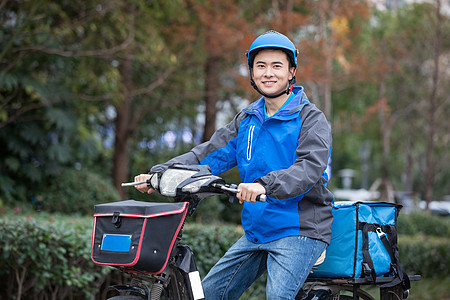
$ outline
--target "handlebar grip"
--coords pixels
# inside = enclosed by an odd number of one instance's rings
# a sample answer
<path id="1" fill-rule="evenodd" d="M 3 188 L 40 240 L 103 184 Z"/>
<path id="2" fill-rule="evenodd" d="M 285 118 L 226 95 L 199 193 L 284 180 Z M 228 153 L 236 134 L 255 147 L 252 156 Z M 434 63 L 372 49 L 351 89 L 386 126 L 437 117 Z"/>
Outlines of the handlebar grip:
<path id="1" fill-rule="evenodd" d="M 236 195 L 236 194 L 241 192 L 237 189 L 237 185 L 234 184 L 230 185 L 223 184 L 217 183 L 212 183 L 212 186 L 216 188 L 218 188 L 229 193 L 231 193 L 232 197 Z M 256 197 L 256 201 L 261 202 L 266 202 L 267 197 L 265 194 L 261 194 Z M 231 204 L 232 203 L 235 202 L 230 200 Z"/>
<path id="2" fill-rule="evenodd" d="M 264 194 L 260 194 L 262 195 L 258 195 L 256 198 L 257 201 L 262 202 L 266 202 L 267 196 Z"/>

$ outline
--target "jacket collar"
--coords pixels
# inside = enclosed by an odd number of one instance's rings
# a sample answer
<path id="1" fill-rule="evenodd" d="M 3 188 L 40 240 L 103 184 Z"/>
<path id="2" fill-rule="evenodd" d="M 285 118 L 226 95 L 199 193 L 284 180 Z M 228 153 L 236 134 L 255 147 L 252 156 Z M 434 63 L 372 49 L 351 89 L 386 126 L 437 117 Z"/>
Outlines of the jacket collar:
<path id="1" fill-rule="evenodd" d="M 292 92 L 296 95 L 286 106 L 271 117 L 271 119 L 288 120 L 296 117 L 299 112 L 301 111 L 304 106 L 310 103 L 310 102 L 305 93 L 303 87 L 299 86 L 293 88 Z M 255 115 L 262 121 L 264 120 L 264 97 L 261 97 L 260 99 L 254 102 L 247 107 L 243 109 L 244 112 Z"/>

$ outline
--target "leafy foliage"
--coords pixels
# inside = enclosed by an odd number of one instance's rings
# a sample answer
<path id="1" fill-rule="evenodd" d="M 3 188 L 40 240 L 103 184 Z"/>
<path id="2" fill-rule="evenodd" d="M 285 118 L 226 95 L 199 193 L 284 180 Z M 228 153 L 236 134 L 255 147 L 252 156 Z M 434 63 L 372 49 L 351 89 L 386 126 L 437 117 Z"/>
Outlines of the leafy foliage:
<path id="1" fill-rule="evenodd" d="M 0 143 L 5 146 L 0 149 L 0 155 L 5 159 L 0 162 L 0 190 L 6 201 L 10 203 L 17 200 L 23 201 L 32 195 L 36 195 L 40 185 L 59 177 L 65 168 L 73 168 L 77 164 L 81 165 L 81 161 L 85 162 L 85 168 L 91 164 L 87 160 L 100 156 L 98 141 L 90 133 L 84 140 L 78 139 L 81 127 L 71 110 L 66 110 L 62 108 L 52 107 L 35 112 L 34 116 L 42 119 L 23 123 L 19 123 L 7 126 L 0 130 Z"/>
<path id="2" fill-rule="evenodd" d="M 43 210 L 51 212 L 57 212 L 69 214 L 78 213 L 84 215 L 92 214 L 93 208 L 96 204 L 118 201 L 121 200 L 116 190 L 112 185 L 110 180 L 84 169 L 79 170 L 73 169 L 65 169 L 58 177 L 58 179 L 50 182 L 48 187 L 42 190 L 40 204 Z"/>
<path id="3" fill-rule="evenodd" d="M 198 267 L 202 278 L 206 275 L 210 268 L 223 256 L 230 246 L 236 242 L 243 235 L 243 231 L 242 227 L 238 226 L 210 225 L 207 226 L 199 224 L 188 224 L 183 232 L 183 241 L 191 246 L 192 250 L 195 252 L 196 258 L 199 262 Z"/>
<path id="4" fill-rule="evenodd" d="M 450 245 L 450 219 L 446 217 L 442 217 L 428 214 L 424 212 L 414 212 L 410 214 L 400 214 L 398 218 L 397 229 L 398 227 L 400 261 L 403 268 L 410 274 L 420 274 L 424 277 L 437 277 L 441 276 L 445 277 L 449 275 L 448 266 L 450 262 L 450 255 L 448 250 Z"/>
<path id="5" fill-rule="evenodd" d="M 450 245 L 449 237 L 442 238 L 420 235 L 414 236 L 399 236 L 399 244 L 400 262 L 402 266 L 408 274 L 419 274 L 425 277 L 441 277 L 446 278 L 450 274 L 448 266 L 450 263 L 450 254 L 448 250 Z"/>
<path id="6" fill-rule="evenodd" d="M 154 164 L 189 149 L 179 142 L 174 150 L 164 146 L 149 148 L 150 143 L 162 144 L 160 137 L 165 132 L 188 128 L 198 137 L 201 125 L 196 119 L 201 101 L 212 91 L 214 101 L 235 103 L 255 97 L 245 74 L 245 52 L 254 36 L 272 28 L 290 35 L 300 50 L 298 81 L 305 85 L 309 98 L 321 108 L 332 106 L 329 118 L 334 134 L 333 169 L 351 168 L 357 170 L 363 169 L 360 149 L 367 146 L 370 151 L 368 181 L 373 182 L 382 175 L 381 162 L 388 162 L 391 180 L 398 190 L 412 190 L 422 196 L 426 187 L 422 177 L 428 167 L 422 162 L 426 151 L 427 125 L 426 118 L 433 54 L 427 46 L 433 43 L 436 20 L 434 4 L 428 3 L 405 4 L 397 10 L 371 11 L 365 1 L 238 1 L 218 2 L 216 6 L 204 0 L 186 1 L 58 1 L 40 0 L 27 2 L 5 1 L 0 12 L 0 142 L 0 198 L 4 202 L 24 201 L 39 192 L 36 187 L 48 185 L 67 168 L 82 167 L 101 174 L 114 174 L 115 186 L 122 193 L 117 183 L 147 170 Z M 446 194 L 446 179 L 448 175 L 448 109 L 446 77 L 442 77 L 438 93 L 439 111 L 436 115 L 435 179 L 434 190 L 438 198 Z M 441 45 L 443 55 L 449 48 L 449 18 L 443 15 Z M 381 144 L 381 127 L 390 125 L 387 144 Z M 379 78 L 384 80 L 386 86 L 385 99 L 379 97 Z M 206 84 L 213 74 L 218 85 L 208 91 Z M 210 125 L 215 123 L 212 110 L 206 111 Z M 208 73 L 208 62 L 217 62 L 215 71 Z M 449 65 L 442 54 L 442 74 Z M 361 171 L 354 180 L 359 185 L 363 180 Z M 387 118 L 382 123 L 377 117 L 380 112 Z M 338 187 L 338 183 L 331 180 L 330 187 Z M 238 110 L 237 105 L 232 104 L 232 110 Z M 326 101 L 327 92 L 332 97 Z"/>
<path id="7" fill-rule="evenodd" d="M 426 153 L 426 142 L 430 124 L 426 121 L 431 93 L 432 63 L 435 54 L 430 47 L 437 42 L 441 43 L 443 53 L 448 53 L 449 18 L 444 16 L 442 20 L 442 31 L 443 35 L 438 42 L 436 35 L 436 7 L 430 3 L 403 4 L 398 10 L 373 11 L 370 23 L 362 23 L 361 32 L 357 39 L 352 41 L 352 46 L 357 50 L 349 61 L 353 64 L 348 77 L 335 88 L 340 91 L 333 93 L 333 118 L 331 119 L 335 144 L 333 148 L 333 169 L 351 168 L 362 171 L 357 175 L 356 184 L 360 183 L 363 171 L 361 151 L 364 145 L 368 145 L 369 155 L 368 163 L 370 172 L 365 171 L 371 182 L 387 174 L 397 190 L 413 191 L 424 197 L 426 187 L 424 177 L 428 167 L 424 164 Z M 447 193 L 442 176 L 447 175 L 448 163 L 441 163 L 448 161 L 442 151 L 446 147 L 447 126 L 442 123 L 447 121 L 442 117 L 450 107 L 446 102 L 446 96 L 437 98 L 444 112 L 436 114 L 436 148 L 433 154 L 440 158 L 433 167 L 436 171 L 434 190 L 436 200 Z M 440 85 L 443 95 L 448 95 L 448 85 Z M 387 166 L 387 170 L 381 168 L 384 161 Z M 446 75 L 441 74 L 442 81 L 446 81 Z M 449 65 L 443 61 L 441 69 Z M 440 60 L 444 59 L 448 54 L 442 54 Z"/>
<path id="8" fill-rule="evenodd" d="M 425 212 L 417 211 L 418 212 L 413 212 L 407 215 L 401 213 L 398 218 L 398 234 L 413 236 L 420 235 L 430 236 L 437 237 L 444 237 L 442 238 L 450 237 L 450 218 L 435 215 L 431 215 Z"/>
<path id="9" fill-rule="evenodd" d="M 71 10 L 68 2 L 62 2 L 58 5 L 47 1 L 39 1 L 20 4 L 15 1 L 8 1 L 0 13 L 0 22 L 5 26 L 0 26 L 0 140 L 1 146 L 0 155 L 5 160 L 0 161 L 0 196 L 7 202 L 22 201 L 36 194 L 36 187 L 47 182 L 51 178 L 60 174 L 64 168 L 73 168 L 75 163 L 90 166 L 100 153 L 101 146 L 95 132 L 89 123 L 87 115 L 78 113 L 80 106 L 75 100 L 71 84 L 66 84 L 77 77 L 77 60 L 63 52 L 58 55 L 49 54 L 59 47 L 63 48 L 68 39 L 62 38 L 70 29 L 62 30 L 73 11 L 78 9 L 75 4 Z M 52 30 L 58 33 L 59 39 L 52 35 Z M 93 105 L 82 105 L 85 108 Z"/>
<path id="10" fill-rule="evenodd" d="M 29 220 L 0 220 L 0 259 L 1 297 L 7 299 L 39 299 L 43 297 L 50 297 L 54 299 L 95 299 L 94 295 L 98 292 L 101 285 L 111 271 L 110 269 L 97 266 L 90 260 L 90 249 L 88 241 L 90 240 L 90 226 L 85 223 L 63 223 L 55 222 L 51 219 L 46 222 L 38 221 L 30 217 Z"/>

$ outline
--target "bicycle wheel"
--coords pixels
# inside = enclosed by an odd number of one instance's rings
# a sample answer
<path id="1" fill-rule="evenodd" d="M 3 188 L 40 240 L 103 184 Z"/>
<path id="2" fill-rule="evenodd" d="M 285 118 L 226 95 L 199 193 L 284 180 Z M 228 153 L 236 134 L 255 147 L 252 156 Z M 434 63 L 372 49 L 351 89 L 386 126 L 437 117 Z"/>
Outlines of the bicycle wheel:
<path id="1" fill-rule="evenodd" d="M 370 294 L 363 290 L 358 288 L 356 291 L 356 293 L 358 297 L 358 299 L 367 300 L 375 300 Z M 341 300 L 352 300 L 354 299 L 353 295 L 349 296 L 350 295 L 340 295 L 339 298 Z M 345 290 L 353 293 L 353 288 L 351 287 L 342 287 L 341 290 Z"/>

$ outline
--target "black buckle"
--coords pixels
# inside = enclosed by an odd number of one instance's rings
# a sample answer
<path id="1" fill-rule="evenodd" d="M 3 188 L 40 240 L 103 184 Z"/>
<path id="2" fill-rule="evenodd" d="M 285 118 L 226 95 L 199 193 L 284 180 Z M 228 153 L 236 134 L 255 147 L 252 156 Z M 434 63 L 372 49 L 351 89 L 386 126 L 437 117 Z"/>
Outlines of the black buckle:
<path id="1" fill-rule="evenodd" d="M 112 221 L 111 221 L 117 229 L 118 228 L 121 226 L 121 219 L 119 218 L 120 214 L 120 212 L 114 212 L 113 214 Z"/>
<path id="2" fill-rule="evenodd" d="M 373 281 L 372 274 L 372 270 L 367 263 L 363 262 L 362 263 L 362 272 L 364 276 L 364 278 L 365 278 L 370 281 Z"/>

